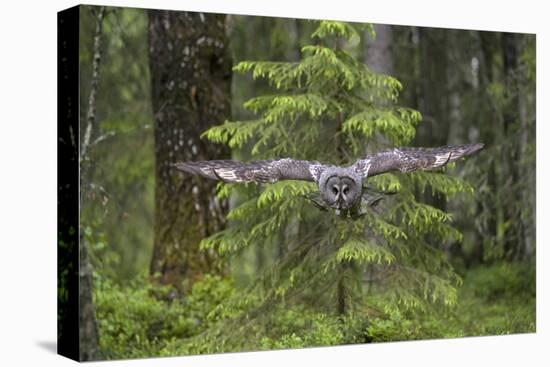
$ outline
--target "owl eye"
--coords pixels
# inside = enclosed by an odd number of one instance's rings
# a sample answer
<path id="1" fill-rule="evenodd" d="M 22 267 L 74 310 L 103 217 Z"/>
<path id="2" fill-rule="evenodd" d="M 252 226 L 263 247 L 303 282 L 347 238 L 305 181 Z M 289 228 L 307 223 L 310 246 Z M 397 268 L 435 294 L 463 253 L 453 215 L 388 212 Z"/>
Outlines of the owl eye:
<path id="1" fill-rule="evenodd" d="M 347 188 L 346 186 L 343 190 L 343 194 L 346 195 L 348 194 L 349 190 L 348 186 Z"/>
<path id="2" fill-rule="evenodd" d="M 336 194 L 334 195 L 338 194 L 338 188 L 335 186 L 334 185 L 332 190 L 333 194 Z"/>

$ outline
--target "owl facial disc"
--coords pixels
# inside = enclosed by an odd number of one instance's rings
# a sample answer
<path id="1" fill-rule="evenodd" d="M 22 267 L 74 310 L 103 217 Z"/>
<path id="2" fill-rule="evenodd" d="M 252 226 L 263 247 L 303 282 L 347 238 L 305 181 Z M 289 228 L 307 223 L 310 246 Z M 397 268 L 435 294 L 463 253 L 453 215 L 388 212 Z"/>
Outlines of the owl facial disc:
<path id="1" fill-rule="evenodd" d="M 342 174 L 334 174 L 330 176 L 322 177 L 320 184 L 321 191 L 323 199 L 329 206 L 337 210 L 348 209 L 357 204 L 359 198 L 361 193 L 361 184 L 356 182 L 352 177 Z"/>

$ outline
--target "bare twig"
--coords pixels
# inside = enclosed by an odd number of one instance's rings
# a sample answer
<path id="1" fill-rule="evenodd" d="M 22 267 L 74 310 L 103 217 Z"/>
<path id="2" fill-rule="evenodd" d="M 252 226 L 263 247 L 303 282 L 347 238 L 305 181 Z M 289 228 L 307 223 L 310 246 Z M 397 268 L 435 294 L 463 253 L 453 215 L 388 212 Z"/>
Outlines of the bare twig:
<path id="1" fill-rule="evenodd" d="M 111 131 L 110 131 L 98 137 L 92 142 L 91 141 L 90 146 L 94 146 L 100 142 L 106 139 L 115 135 L 115 132 Z"/>
<path id="2" fill-rule="evenodd" d="M 90 92 L 88 102 L 88 107 L 86 119 L 86 128 L 81 146 L 80 162 L 81 162 L 87 158 L 87 151 L 89 147 L 95 121 L 96 103 L 95 104 L 97 91 L 99 80 L 99 69 L 101 58 L 101 50 L 102 28 L 103 20 L 105 12 L 105 7 L 100 7 L 97 12 L 96 17 L 96 25 L 94 37 L 93 53 L 92 74 Z"/>

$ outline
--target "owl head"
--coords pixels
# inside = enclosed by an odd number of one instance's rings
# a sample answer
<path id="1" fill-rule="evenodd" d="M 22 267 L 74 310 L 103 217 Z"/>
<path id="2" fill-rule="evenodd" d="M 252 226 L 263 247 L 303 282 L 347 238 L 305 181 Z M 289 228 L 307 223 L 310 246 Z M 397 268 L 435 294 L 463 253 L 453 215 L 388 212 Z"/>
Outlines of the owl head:
<path id="1" fill-rule="evenodd" d="M 321 176 L 319 182 L 319 189 L 323 199 L 330 207 L 340 210 L 345 209 L 349 209 L 360 201 L 362 186 L 362 180 L 360 176 L 349 170 L 342 169 L 338 167 L 333 167 L 335 168 L 325 170 Z"/>

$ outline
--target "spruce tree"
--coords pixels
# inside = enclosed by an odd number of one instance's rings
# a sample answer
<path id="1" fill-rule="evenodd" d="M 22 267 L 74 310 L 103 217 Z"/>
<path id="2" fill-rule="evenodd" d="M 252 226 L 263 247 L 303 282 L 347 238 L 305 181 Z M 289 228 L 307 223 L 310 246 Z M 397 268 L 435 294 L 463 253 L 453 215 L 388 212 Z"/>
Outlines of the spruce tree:
<path id="1" fill-rule="evenodd" d="M 307 194 L 318 189 L 313 183 L 298 181 L 283 181 L 264 186 L 219 184 L 218 195 L 223 199 L 235 194 L 244 199 L 228 213 L 229 227 L 202 241 L 201 248 L 217 250 L 223 256 L 234 256 L 251 247 L 282 243 L 283 247 L 276 260 L 245 290 L 238 291 L 229 302 L 219 307 L 214 318 L 222 321 L 209 331 L 215 345 L 207 351 L 259 348 L 264 339 L 298 335 L 298 328 L 304 326 L 300 318 L 310 312 L 345 323 L 351 320 L 367 320 L 375 313 L 392 314 L 436 305 L 451 306 L 456 302 L 456 286 L 461 282 L 440 249 L 446 240 L 460 240 L 461 234 L 453 228 L 449 214 L 416 200 L 425 189 L 449 198 L 459 193 L 474 191 L 468 184 L 440 170 L 408 174 L 390 173 L 368 179 L 368 184 L 381 191 L 397 191 L 357 220 L 342 218 L 331 212 L 320 211 L 306 199 Z M 272 94 L 253 97 L 244 106 L 256 115 L 256 120 L 228 121 L 202 134 L 213 143 L 221 143 L 234 150 L 246 148 L 251 159 L 273 159 L 287 157 L 346 165 L 367 154 L 383 149 L 407 144 L 414 138 L 416 125 L 422 119 L 419 112 L 398 105 L 398 96 L 403 86 L 394 77 L 375 73 L 358 60 L 360 39 L 359 26 L 336 21 L 320 21 L 312 36 L 313 44 L 302 47 L 302 59 L 297 62 L 247 61 L 235 65 L 234 71 L 267 80 L 272 88 Z M 338 336 L 333 339 L 309 339 L 301 345 L 366 341 L 345 336 L 345 328 L 336 329 L 327 334 Z M 304 310 L 283 326 L 275 319 L 280 312 L 291 309 Z M 239 331 L 248 338 L 237 337 Z M 269 346 L 295 345 L 282 343 Z M 234 344 L 239 339 L 246 344 Z"/>

